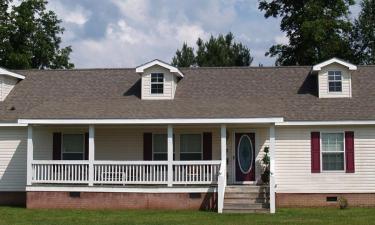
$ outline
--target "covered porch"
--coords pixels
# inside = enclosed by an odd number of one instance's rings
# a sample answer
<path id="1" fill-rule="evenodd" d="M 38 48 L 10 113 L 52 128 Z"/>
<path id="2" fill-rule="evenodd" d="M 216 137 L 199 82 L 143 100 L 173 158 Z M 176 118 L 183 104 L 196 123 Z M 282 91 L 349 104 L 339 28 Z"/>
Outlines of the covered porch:
<path id="1" fill-rule="evenodd" d="M 271 161 L 273 161 L 275 127 L 274 123 L 264 122 L 256 122 L 244 124 L 240 123 L 220 124 L 214 123 L 192 124 L 59 124 L 28 123 L 27 160 L 27 190 L 34 191 L 55 188 L 63 190 L 80 191 L 88 190 L 97 191 L 105 189 L 112 192 L 127 191 L 163 190 L 163 192 L 184 192 L 188 193 L 199 192 L 203 190 L 217 193 L 217 208 L 220 213 L 223 209 L 225 188 L 227 184 L 258 184 L 261 175 L 260 162 L 265 145 L 270 148 Z M 255 151 L 254 159 L 255 165 L 254 180 L 247 182 L 236 182 L 236 133 L 255 133 L 254 145 Z M 272 187 L 271 189 L 271 213 L 275 208 L 272 202 Z M 56 151 L 57 146 L 60 146 L 60 151 Z M 271 175 L 271 188 L 273 180 Z"/>

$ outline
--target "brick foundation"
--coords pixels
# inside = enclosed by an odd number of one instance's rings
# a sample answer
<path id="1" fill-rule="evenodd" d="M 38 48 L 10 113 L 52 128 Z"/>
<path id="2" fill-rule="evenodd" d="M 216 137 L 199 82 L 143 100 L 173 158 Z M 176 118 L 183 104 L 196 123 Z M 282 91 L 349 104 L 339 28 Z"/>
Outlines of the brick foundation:
<path id="1" fill-rule="evenodd" d="M 61 192 L 27 192 L 27 208 L 74 208 L 97 209 L 174 209 L 212 210 L 216 209 L 216 202 L 217 197 L 216 193 L 147 193 L 114 193 L 84 192 L 79 193 Z"/>
<path id="2" fill-rule="evenodd" d="M 358 207 L 375 207 L 375 193 L 368 193 L 364 194 L 358 193 L 336 194 L 304 194 L 282 193 L 276 193 L 276 206 L 279 207 L 335 207 L 339 206 L 337 202 L 327 202 L 327 197 L 335 197 L 339 198 L 341 196 L 345 197 L 348 201 L 349 206 Z"/>
<path id="3" fill-rule="evenodd" d="M 25 206 L 26 204 L 26 192 L 0 192 L 0 205 L 11 206 Z"/>

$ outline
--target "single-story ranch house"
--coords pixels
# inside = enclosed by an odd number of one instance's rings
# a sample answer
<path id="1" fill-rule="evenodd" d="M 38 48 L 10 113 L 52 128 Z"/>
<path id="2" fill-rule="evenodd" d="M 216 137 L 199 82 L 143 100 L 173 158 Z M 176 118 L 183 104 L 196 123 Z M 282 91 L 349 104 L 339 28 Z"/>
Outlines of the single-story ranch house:
<path id="1" fill-rule="evenodd" d="M 275 212 L 277 207 L 302 207 L 335 206 L 339 198 L 344 197 L 351 206 L 375 206 L 375 66 L 357 66 L 339 59 L 334 58 L 313 66 L 272 67 L 190 68 L 176 68 L 157 59 L 133 69 L 23 70 L 17 71 L 0 70 L 0 204 L 25 204 L 27 208 L 95 208 L 118 209 L 141 208 L 164 209 L 203 209 L 221 212 Z M 269 183 L 262 180 L 267 166 L 263 161 L 265 153 L 270 156 Z"/>

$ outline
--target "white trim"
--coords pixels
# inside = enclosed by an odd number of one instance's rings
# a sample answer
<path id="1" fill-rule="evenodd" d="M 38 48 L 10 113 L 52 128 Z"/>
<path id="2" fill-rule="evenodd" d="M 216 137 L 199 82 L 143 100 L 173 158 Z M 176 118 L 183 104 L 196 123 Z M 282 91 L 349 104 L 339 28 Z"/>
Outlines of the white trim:
<path id="1" fill-rule="evenodd" d="M 121 192 L 132 193 L 213 193 L 217 192 L 217 187 L 196 187 L 198 188 L 190 187 L 173 187 L 169 188 L 165 187 L 151 187 L 147 188 L 147 187 L 142 188 L 140 187 L 121 187 L 117 186 L 107 187 L 90 187 L 68 186 L 59 187 L 53 186 L 27 186 L 26 191 L 35 191 L 58 192 L 94 192 L 117 193 Z"/>
<path id="2" fill-rule="evenodd" d="M 275 158 L 276 146 L 276 130 L 274 125 L 272 125 L 269 129 L 269 147 L 270 167 L 270 213 L 272 213 L 272 214 L 276 212 L 276 199 L 275 190 L 277 185 L 275 176 L 276 170 L 276 162 Z"/>
<path id="3" fill-rule="evenodd" d="M 171 187 L 173 184 L 173 151 L 174 153 L 173 148 L 174 148 L 173 143 L 173 127 L 172 125 L 168 125 L 167 130 L 167 158 L 168 162 L 167 169 L 168 187 Z"/>
<path id="4" fill-rule="evenodd" d="M 180 78 L 184 77 L 183 73 L 177 68 L 159 60 L 156 59 L 152 61 L 137 67 L 136 68 L 136 73 L 143 73 L 144 71 L 144 70 L 156 65 L 163 67 L 167 69 L 172 73 L 176 73 Z"/>
<path id="5" fill-rule="evenodd" d="M 33 128 L 32 126 L 28 126 L 27 135 L 27 185 L 31 185 L 32 183 L 32 171 L 33 153 Z"/>
<path id="6" fill-rule="evenodd" d="M 95 126 L 90 124 L 89 129 L 88 152 L 89 156 L 88 154 L 89 167 L 88 169 L 89 175 L 89 186 L 93 186 L 94 180 L 94 171 L 95 153 Z M 85 149 L 84 150 L 85 152 Z"/>
<path id="7" fill-rule="evenodd" d="M 264 118 L 195 118 L 197 119 L 191 118 L 183 119 L 179 118 L 173 119 L 19 119 L 17 123 L 22 124 L 68 124 L 72 125 L 77 124 L 108 124 L 106 125 L 115 124 L 166 124 L 164 125 L 171 124 L 220 124 L 224 123 L 229 124 L 251 124 L 274 123 L 280 123 L 285 120 L 281 117 L 266 117 Z"/>
<path id="8" fill-rule="evenodd" d="M 12 72 L 0 67 L 0 75 L 4 75 L 20 79 L 22 80 L 25 79 L 25 76 Z"/>
<path id="9" fill-rule="evenodd" d="M 322 68 L 334 63 L 337 63 L 346 67 L 350 70 L 357 70 L 357 66 L 348 62 L 342 60 L 337 58 L 333 58 L 328 60 L 313 66 L 312 70 L 315 71 L 321 71 L 322 69 Z"/>
<path id="10" fill-rule="evenodd" d="M 375 125 L 375 120 L 344 120 L 342 121 L 292 121 L 280 122 L 276 122 L 276 126 L 309 126 L 328 125 Z"/>
<path id="11" fill-rule="evenodd" d="M 0 127 L 26 127 L 29 125 L 27 124 L 13 123 L 0 123 Z"/>

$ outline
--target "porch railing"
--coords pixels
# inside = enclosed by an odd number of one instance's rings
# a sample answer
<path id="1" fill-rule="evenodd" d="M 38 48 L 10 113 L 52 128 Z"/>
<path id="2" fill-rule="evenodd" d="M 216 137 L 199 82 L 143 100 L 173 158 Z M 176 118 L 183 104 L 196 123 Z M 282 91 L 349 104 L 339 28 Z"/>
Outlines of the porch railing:
<path id="1" fill-rule="evenodd" d="M 145 185 L 168 184 L 168 161 L 93 161 L 93 184 L 98 185 L 110 184 L 115 185 L 140 184 Z M 89 161 L 65 161 L 43 160 L 34 160 L 32 163 L 32 183 L 51 184 L 89 184 Z M 221 161 L 172 161 L 172 184 L 184 184 L 188 185 L 199 184 L 217 184 Z"/>
<path id="2" fill-rule="evenodd" d="M 89 170 L 88 172 L 89 165 L 88 161 L 58 161 L 42 160 L 36 161 L 34 160 L 32 164 L 32 183 L 48 183 L 55 184 L 62 183 L 60 184 L 69 183 L 78 183 L 76 184 L 84 183 L 88 183 L 89 179 Z"/>

